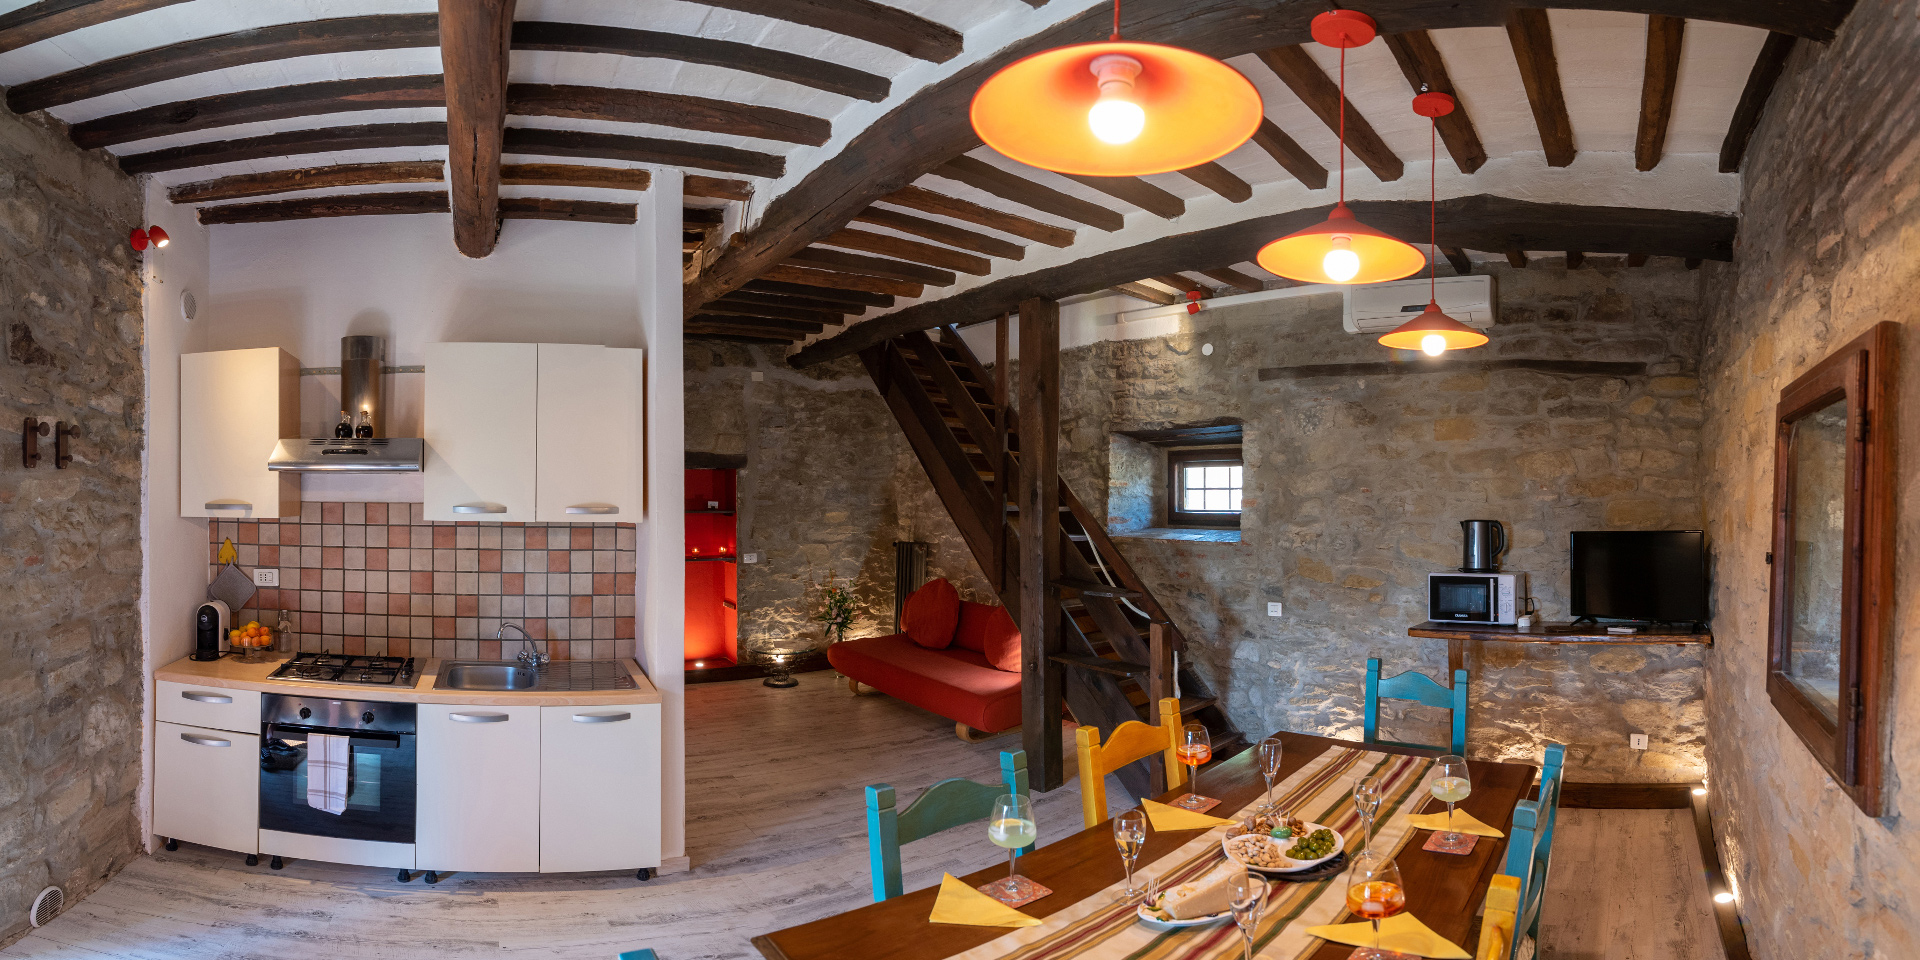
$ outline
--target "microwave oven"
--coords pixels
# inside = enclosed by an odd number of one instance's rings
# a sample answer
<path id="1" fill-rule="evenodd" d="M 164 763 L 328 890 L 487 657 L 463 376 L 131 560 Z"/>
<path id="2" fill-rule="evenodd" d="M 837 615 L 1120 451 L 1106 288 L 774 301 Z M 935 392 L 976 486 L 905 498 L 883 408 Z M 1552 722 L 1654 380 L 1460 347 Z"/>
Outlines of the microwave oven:
<path id="1" fill-rule="evenodd" d="M 1429 574 L 1429 620 L 1439 622 L 1514 625 L 1527 605 L 1527 575 L 1523 573 L 1499 573 L 1477 574 L 1451 572 Z"/>

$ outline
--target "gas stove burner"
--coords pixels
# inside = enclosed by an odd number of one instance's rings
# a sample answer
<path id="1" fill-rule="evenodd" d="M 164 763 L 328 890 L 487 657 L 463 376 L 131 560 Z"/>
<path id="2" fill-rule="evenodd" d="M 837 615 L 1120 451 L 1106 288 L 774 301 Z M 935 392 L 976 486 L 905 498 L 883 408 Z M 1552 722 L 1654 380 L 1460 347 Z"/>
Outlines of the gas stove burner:
<path id="1" fill-rule="evenodd" d="M 414 661 L 410 658 L 374 656 L 350 656 L 342 654 L 304 653 L 293 657 L 270 674 L 268 678 L 348 685 L 366 685 L 411 686 L 414 681 Z"/>

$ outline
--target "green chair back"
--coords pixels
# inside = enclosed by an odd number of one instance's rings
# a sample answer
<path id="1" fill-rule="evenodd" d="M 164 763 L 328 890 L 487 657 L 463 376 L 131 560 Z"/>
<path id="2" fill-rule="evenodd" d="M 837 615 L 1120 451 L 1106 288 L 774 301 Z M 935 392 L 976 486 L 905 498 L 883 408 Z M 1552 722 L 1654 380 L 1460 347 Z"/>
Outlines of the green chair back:
<path id="1" fill-rule="evenodd" d="M 1451 753 L 1464 756 L 1466 748 L 1466 734 L 1468 675 L 1464 669 L 1454 671 L 1452 688 L 1448 688 L 1421 673 L 1409 672 L 1382 680 L 1381 675 L 1381 661 L 1371 657 L 1367 662 L 1363 733 L 1365 741 L 1405 747 L 1442 749 L 1438 746 L 1382 740 L 1378 735 L 1379 701 L 1383 699 L 1406 700 L 1449 710 L 1451 715 Z"/>
<path id="2" fill-rule="evenodd" d="M 866 786 L 866 806 L 873 899 L 878 902 L 903 893 L 900 845 L 958 826 L 990 817 L 995 799 L 1004 794 L 1030 795 L 1025 751 L 1010 751 L 1000 753 L 1002 784 L 989 785 L 962 778 L 951 778 L 932 785 L 903 810 L 895 810 L 895 789 L 889 784 L 877 784 Z M 1016 856 L 1031 852 L 1031 846 L 1014 852 Z"/>

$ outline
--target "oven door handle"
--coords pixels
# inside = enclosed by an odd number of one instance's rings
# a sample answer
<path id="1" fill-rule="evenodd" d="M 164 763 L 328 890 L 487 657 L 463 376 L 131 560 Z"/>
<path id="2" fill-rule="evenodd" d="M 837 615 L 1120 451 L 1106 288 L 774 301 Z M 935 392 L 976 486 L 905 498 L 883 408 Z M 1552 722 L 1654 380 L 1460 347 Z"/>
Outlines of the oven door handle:
<path id="1" fill-rule="evenodd" d="M 401 734 L 355 731 L 277 723 L 269 723 L 266 736 L 270 739 L 276 737 L 276 731 L 283 731 L 302 738 L 315 734 L 322 734 L 348 737 L 353 744 L 370 746 L 380 749 L 398 749 L 401 743 L 401 737 L 412 734 Z"/>

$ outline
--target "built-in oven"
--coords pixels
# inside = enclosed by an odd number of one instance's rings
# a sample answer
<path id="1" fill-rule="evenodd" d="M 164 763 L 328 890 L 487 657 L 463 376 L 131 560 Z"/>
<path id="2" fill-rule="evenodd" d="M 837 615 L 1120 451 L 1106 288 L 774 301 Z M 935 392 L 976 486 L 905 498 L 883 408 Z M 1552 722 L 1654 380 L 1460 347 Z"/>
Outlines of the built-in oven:
<path id="1" fill-rule="evenodd" d="M 262 696 L 262 742 L 259 790 L 259 814 L 263 852 L 312 857 L 320 850 L 339 862 L 391 865 L 398 856 L 410 867 L 416 820 L 416 708 L 415 704 L 267 694 Z M 310 758 L 321 736 L 341 737 L 346 743 L 347 769 L 344 810 L 329 813 L 320 794 L 309 795 Z M 268 841 L 278 835 L 278 844 L 270 849 Z M 319 841 L 342 841 L 331 846 Z"/>
<path id="2" fill-rule="evenodd" d="M 1526 573 L 1433 573 L 1429 581 L 1429 620 L 1440 622 L 1514 625 L 1528 603 Z"/>

